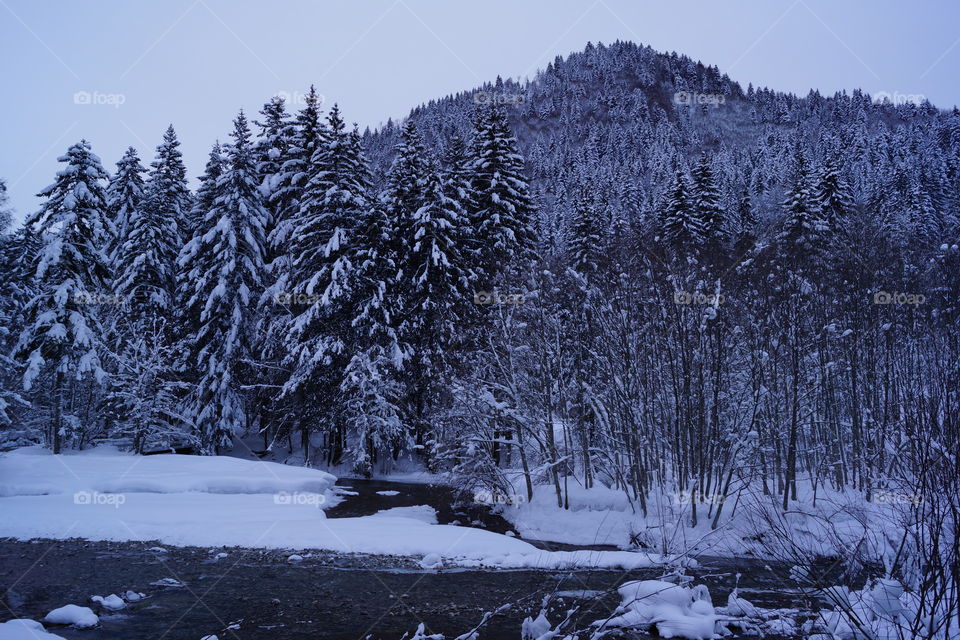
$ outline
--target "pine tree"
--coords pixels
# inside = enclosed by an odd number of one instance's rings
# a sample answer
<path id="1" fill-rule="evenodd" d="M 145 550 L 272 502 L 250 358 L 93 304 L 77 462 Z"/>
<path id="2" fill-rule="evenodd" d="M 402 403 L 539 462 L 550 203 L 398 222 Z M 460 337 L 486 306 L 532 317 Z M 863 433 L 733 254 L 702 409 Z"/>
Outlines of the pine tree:
<path id="1" fill-rule="evenodd" d="M 179 148 L 180 143 L 171 124 L 165 132 L 162 143 L 158 146 L 156 158 L 151 164 L 152 168 L 145 186 L 143 209 L 152 213 L 155 217 L 169 220 L 173 223 L 172 229 L 176 229 L 176 236 L 169 239 L 168 244 L 178 247 L 182 245 L 185 239 L 192 235 L 192 227 L 198 222 L 189 218 L 192 203 L 187 184 L 186 171 Z"/>
<path id="2" fill-rule="evenodd" d="M 200 324 L 191 346 L 191 359 L 200 373 L 191 401 L 192 417 L 200 438 L 202 451 L 209 454 L 226 444 L 247 425 L 241 386 L 251 346 L 257 298 L 263 285 L 264 226 L 266 217 L 258 189 L 255 160 L 246 119 L 242 112 L 234 121 L 233 141 L 226 148 L 226 166 L 212 191 L 212 207 L 206 212 L 202 225 L 205 233 L 195 235 L 184 248 L 179 259 L 192 292 L 186 303 Z"/>
<path id="3" fill-rule="evenodd" d="M 584 193 L 578 199 L 575 205 L 569 234 L 568 249 L 573 268 L 579 273 L 586 276 L 595 275 L 599 270 L 602 262 L 605 243 L 603 228 L 595 203 Z"/>
<path id="4" fill-rule="evenodd" d="M 704 235 L 703 225 L 690 201 L 689 189 L 686 177 L 681 169 L 677 169 L 674 179 L 668 192 L 667 199 L 661 211 L 660 218 L 660 225 L 662 237 L 677 250 L 694 250 L 702 243 Z"/>
<path id="5" fill-rule="evenodd" d="M 133 329 L 143 321 L 165 318 L 172 308 L 175 291 L 175 263 L 180 247 L 180 233 L 176 219 L 166 216 L 162 208 L 155 206 L 147 206 L 140 209 L 125 209 L 124 234 L 119 237 L 113 261 L 114 271 L 114 292 L 124 298 L 127 315 L 127 324 Z"/>
<path id="6" fill-rule="evenodd" d="M 92 378 L 98 382 L 104 378 L 102 332 L 97 303 L 108 302 L 105 286 L 110 274 L 104 249 L 110 238 L 106 209 L 105 183 L 110 178 L 85 140 L 73 145 L 59 160 L 67 166 L 57 174 L 56 182 L 40 193 L 46 200 L 39 211 L 28 219 L 28 224 L 36 228 L 43 239 L 43 248 L 38 252 L 34 266 L 38 292 L 24 310 L 25 323 L 16 347 L 17 356 L 27 364 L 23 380 L 25 390 L 32 391 L 42 376 L 52 375 L 49 398 L 52 406 L 47 436 L 55 454 L 60 452 L 65 431 L 66 389 L 76 383 Z"/>
<path id="7" fill-rule="evenodd" d="M 450 199 L 456 201 L 459 208 L 463 210 L 465 215 L 460 220 L 460 229 L 458 233 L 463 239 L 464 245 L 461 249 L 464 259 L 461 268 L 472 282 L 476 274 L 470 270 L 470 265 L 475 262 L 471 254 L 474 249 L 469 245 L 473 231 L 471 225 L 471 212 L 476 211 L 476 195 L 472 188 L 472 161 L 467 145 L 459 135 L 454 135 L 448 143 L 443 153 L 441 160 L 440 174 L 445 195 Z"/>
<path id="8" fill-rule="evenodd" d="M 804 152 L 798 147 L 794 160 L 793 175 L 786 199 L 783 203 L 786 213 L 783 229 L 778 237 L 779 244 L 789 256 L 800 257 L 807 257 L 820 248 L 821 238 L 826 226 L 811 189 L 808 165 Z"/>
<path id="9" fill-rule="evenodd" d="M 476 197 L 475 209 L 472 213 L 474 233 L 474 248 L 478 256 L 477 272 L 482 274 L 480 278 L 488 287 L 510 270 L 517 271 L 523 269 L 535 258 L 534 209 L 516 140 L 510 131 L 506 116 L 501 109 L 478 109 L 474 125 L 474 135 L 471 148 L 473 176 L 472 189 Z"/>
<path id="10" fill-rule="evenodd" d="M 814 198 L 826 225 L 831 230 L 839 230 L 846 224 L 854 208 L 854 202 L 851 190 L 842 173 L 839 159 L 835 157 L 830 157 L 823 166 L 818 177 Z"/>
<path id="11" fill-rule="evenodd" d="M 307 397 L 325 410 L 314 418 L 331 432 L 330 462 L 338 462 L 343 450 L 344 431 L 339 410 L 339 390 L 347 360 L 345 348 L 352 330 L 352 311 L 348 303 L 356 249 L 351 243 L 351 236 L 357 232 L 357 224 L 366 218 L 368 209 L 369 173 L 356 132 L 347 132 L 338 108 L 334 105 L 328 117 L 325 134 L 313 154 L 311 169 L 289 237 L 290 263 L 286 292 L 297 304 L 291 309 L 284 340 L 290 349 L 285 365 L 291 373 L 284 386 L 284 393 L 302 405 Z M 308 455 L 308 438 L 313 416 L 302 414 L 299 418 L 305 461 Z"/>
<path id="12" fill-rule="evenodd" d="M 304 108 L 298 112 L 285 152 L 279 158 L 279 170 L 271 181 L 267 204 L 274 218 L 274 227 L 268 239 L 269 246 L 278 254 L 286 253 L 286 245 L 293 232 L 295 221 L 299 213 L 302 199 L 312 172 L 312 165 L 314 154 L 320 146 L 324 145 L 326 137 L 326 128 L 321 119 L 320 99 L 312 85 L 306 96 Z"/>
<path id="13" fill-rule="evenodd" d="M 146 169 L 142 165 L 137 152 L 133 147 L 129 147 L 122 158 L 117 163 L 117 171 L 111 179 L 106 191 L 107 205 L 107 211 L 113 227 L 116 231 L 116 240 L 111 249 L 111 258 L 129 235 L 129 221 L 140 211 L 144 196 L 145 183 L 142 174 L 146 173 Z"/>
<path id="14" fill-rule="evenodd" d="M 297 136 L 297 130 L 285 108 L 284 98 L 277 96 L 266 103 L 260 113 L 264 118 L 263 122 L 255 122 L 261 130 L 255 145 L 255 151 L 260 189 L 269 217 L 267 228 L 268 239 L 275 227 L 281 224 L 281 216 L 291 214 L 290 208 L 284 198 L 275 198 L 274 195 L 281 186 L 284 165 L 290 158 L 291 149 Z M 281 252 L 275 247 L 270 247 L 267 264 L 271 263 L 275 255 Z"/>
<path id="15" fill-rule="evenodd" d="M 729 239 L 728 221 L 722 206 L 720 193 L 709 157 L 704 152 L 692 172 L 692 204 L 697 218 L 702 226 L 704 241 L 714 252 L 719 252 L 726 244 Z"/>

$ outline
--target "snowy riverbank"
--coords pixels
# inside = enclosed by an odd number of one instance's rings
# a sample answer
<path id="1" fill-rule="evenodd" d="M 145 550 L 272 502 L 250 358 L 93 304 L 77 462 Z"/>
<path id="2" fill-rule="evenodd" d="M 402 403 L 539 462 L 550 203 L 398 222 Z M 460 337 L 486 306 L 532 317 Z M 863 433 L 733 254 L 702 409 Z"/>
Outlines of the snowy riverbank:
<path id="1" fill-rule="evenodd" d="M 55 456 L 40 448 L 24 448 L 0 455 L 0 509 L 6 515 L 0 525 L 0 537 L 65 539 L 72 538 L 106 541 L 152 541 L 181 546 L 234 546 L 250 548 L 317 549 L 341 552 L 425 557 L 436 556 L 446 565 L 509 568 L 546 568 L 582 567 L 616 569 L 634 569 L 658 564 L 666 560 L 658 555 L 623 551 L 544 552 L 523 540 L 475 528 L 432 524 L 414 512 L 330 519 L 323 511 L 343 499 L 334 486 L 335 477 L 322 471 L 238 458 L 167 455 L 139 457 L 103 448 Z"/>

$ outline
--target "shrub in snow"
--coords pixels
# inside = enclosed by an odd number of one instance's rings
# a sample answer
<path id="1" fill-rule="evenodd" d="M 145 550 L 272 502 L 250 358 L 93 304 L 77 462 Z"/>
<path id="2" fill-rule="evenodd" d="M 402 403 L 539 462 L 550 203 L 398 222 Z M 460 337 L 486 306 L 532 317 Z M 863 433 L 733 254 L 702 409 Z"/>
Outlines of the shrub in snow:
<path id="1" fill-rule="evenodd" d="M 78 628 L 89 628 L 97 625 L 99 621 L 98 617 L 90 608 L 69 604 L 51 611 L 44 619 L 45 622 L 55 624 L 72 625 Z"/>

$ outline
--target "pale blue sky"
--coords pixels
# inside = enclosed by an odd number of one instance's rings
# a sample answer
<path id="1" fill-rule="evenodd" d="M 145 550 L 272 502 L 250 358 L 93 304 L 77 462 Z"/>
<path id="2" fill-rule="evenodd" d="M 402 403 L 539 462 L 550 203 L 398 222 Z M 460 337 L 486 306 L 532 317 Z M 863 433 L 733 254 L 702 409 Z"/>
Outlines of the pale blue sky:
<path id="1" fill-rule="evenodd" d="M 498 75 L 519 78 L 531 76 L 555 56 L 581 49 L 589 41 L 631 40 L 714 64 L 737 81 L 802 93 L 814 86 L 824 92 L 860 87 L 869 92 L 921 94 L 943 108 L 960 103 L 960 3 L 951 0 L 923 1 L 758 0 L 753 2 L 643 2 L 623 0 L 462 2 L 417 0 L 312 1 L 166 0 L 151 3 L 120 0 L 0 0 L 0 66 L 4 99 L 0 103 L 0 176 L 6 178 L 20 218 L 37 207 L 36 192 L 52 181 L 58 155 L 79 138 L 88 138 L 110 172 L 127 145 L 136 146 L 147 164 L 168 122 L 178 130 L 190 176 L 197 177 L 213 139 L 226 137 L 232 118 L 241 107 L 252 113 L 277 91 L 297 97 L 313 82 L 328 104 L 339 102 L 348 120 L 372 127 L 431 98 L 473 87 Z M 76 92 L 85 92 L 97 104 L 75 104 Z"/>

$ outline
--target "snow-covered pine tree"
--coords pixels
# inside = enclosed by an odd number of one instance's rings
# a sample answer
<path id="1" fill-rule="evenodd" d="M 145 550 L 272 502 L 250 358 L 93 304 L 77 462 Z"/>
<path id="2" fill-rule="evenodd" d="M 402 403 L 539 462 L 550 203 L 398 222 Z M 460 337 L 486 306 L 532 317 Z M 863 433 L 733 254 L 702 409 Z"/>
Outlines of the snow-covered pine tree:
<path id="1" fill-rule="evenodd" d="M 171 220 L 177 232 L 176 238 L 171 239 L 170 244 L 177 247 L 181 246 L 186 238 L 192 236 L 192 227 L 198 222 L 189 218 L 192 202 L 187 183 L 186 170 L 182 160 L 182 154 L 179 148 L 180 143 L 171 124 L 165 132 L 161 143 L 157 148 L 157 155 L 151 166 L 144 193 L 143 209 L 152 211 L 155 216 Z"/>
<path id="2" fill-rule="evenodd" d="M 203 233 L 195 235 L 181 252 L 179 262 L 192 292 L 186 303 L 200 323 L 191 345 L 191 363 L 200 373 L 190 402 L 191 416 L 197 430 L 203 452 L 209 454 L 229 443 L 233 435 L 241 433 L 246 425 L 246 414 L 241 387 L 251 343 L 256 311 L 256 301 L 263 285 L 264 226 L 266 217 L 258 189 L 255 160 L 246 119 L 242 111 L 235 120 L 231 143 L 225 147 L 226 165 L 212 190 L 212 204 L 202 223 Z"/>
<path id="3" fill-rule="evenodd" d="M 295 125 L 286 110 L 284 99 L 276 95 L 261 109 L 262 121 L 254 121 L 260 130 L 255 146 L 257 172 L 265 208 L 270 216 L 267 227 L 268 239 L 281 214 L 290 214 L 289 207 L 285 207 L 281 199 L 274 199 L 273 195 L 280 182 L 284 164 L 289 158 L 290 150 L 297 133 Z M 266 263 L 272 262 L 272 255 Z"/>
<path id="4" fill-rule="evenodd" d="M 5 180 L 0 179 L 0 429 L 6 429 L 12 426 L 17 415 L 14 411 L 30 406 L 21 394 L 22 380 L 17 362 L 8 356 L 18 336 L 16 328 L 24 326 L 21 315 L 26 302 L 35 294 L 34 280 L 31 266 L 36 264 L 36 255 L 40 247 L 39 238 L 28 225 L 24 225 L 14 233 L 5 234 L 12 221 L 12 213 L 9 207 Z M 27 431 L 21 427 L 16 434 L 7 433 L 0 440 L 18 440 Z M 27 439 L 21 442 L 25 444 L 31 441 Z"/>
<path id="5" fill-rule="evenodd" d="M 283 373 L 280 364 L 286 352 L 282 339 L 282 333 L 286 320 L 285 306 L 276 302 L 283 293 L 289 255 L 284 246 L 272 242 L 288 232 L 273 233 L 278 226 L 289 229 L 288 217 L 294 214 L 289 198 L 295 195 L 287 183 L 285 197 L 274 197 L 285 177 L 283 167 L 290 158 L 294 141 L 298 134 L 296 126 L 286 109 L 282 96 L 275 96 L 259 111 L 264 120 L 255 122 L 261 129 L 255 145 L 260 190 L 268 217 L 266 227 L 265 266 L 266 286 L 259 302 L 258 324 L 255 332 L 254 359 L 259 362 L 257 384 L 251 395 L 251 404 L 254 409 L 250 419 L 263 435 L 265 448 L 270 448 L 272 440 L 282 435 L 282 426 L 293 409 L 280 397 L 283 381 Z"/>
<path id="6" fill-rule="evenodd" d="M 794 155 L 794 163 L 791 181 L 783 206 L 786 212 L 783 228 L 777 238 L 778 244 L 785 252 L 783 257 L 806 258 L 821 248 L 822 235 L 827 228 L 816 201 L 811 185 L 808 164 L 804 151 L 798 146 Z"/>
<path id="7" fill-rule="evenodd" d="M 106 210 L 105 185 L 109 176 L 85 140 L 71 146 L 58 160 L 66 165 L 57 175 L 56 182 L 42 191 L 38 196 L 47 198 L 39 211 L 28 219 L 28 224 L 36 228 L 44 243 L 34 262 L 37 292 L 24 309 L 24 326 L 15 349 L 18 358 L 27 364 L 22 383 L 26 392 L 33 391 L 38 403 L 49 401 L 49 421 L 47 441 L 58 454 L 66 431 L 65 414 L 71 410 L 67 390 L 77 383 L 91 379 L 101 382 L 105 374 L 102 364 L 103 347 L 99 303 L 114 300 L 105 288 L 110 276 L 105 247 L 110 239 Z"/>
<path id="8" fill-rule="evenodd" d="M 695 211 L 696 216 L 701 224 L 705 244 L 715 257 L 719 256 L 726 245 L 730 235 L 727 217 L 722 205 L 720 192 L 712 166 L 711 159 L 704 152 L 692 172 L 691 203 Z"/>
<path id="9" fill-rule="evenodd" d="M 499 108 L 480 108 L 476 114 L 471 148 L 474 192 L 476 209 L 472 213 L 474 233 L 474 249 L 478 255 L 477 272 L 482 274 L 480 284 L 488 289 L 510 271 L 517 273 L 525 269 L 535 257 L 534 208 L 524 170 L 523 160 L 503 110 Z"/>
<path id="10" fill-rule="evenodd" d="M 142 165 L 136 149 L 129 147 L 122 158 L 117 163 L 117 170 L 106 189 L 107 211 L 113 227 L 116 231 L 116 240 L 111 248 L 110 255 L 112 260 L 117 250 L 129 235 L 129 220 L 140 210 L 144 195 L 145 184 L 142 174 L 146 173 L 146 169 Z"/>
<path id="11" fill-rule="evenodd" d="M 477 275 L 471 268 L 477 261 L 476 255 L 477 248 L 473 246 L 472 236 L 473 234 L 471 213 L 476 210 L 476 196 L 472 188 L 472 162 L 467 145 L 459 135 L 453 135 L 447 145 L 441 159 L 440 174 L 444 194 L 451 200 L 455 201 L 464 214 L 459 220 L 459 228 L 455 234 L 463 244 L 459 249 L 462 263 L 458 266 L 471 284 L 476 281 Z"/>
<path id="12" fill-rule="evenodd" d="M 667 194 L 667 198 L 660 212 L 660 234 L 665 241 L 679 251 L 695 250 L 702 243 L 704 231 L 702 222 L 699 218 L 690 200 L 690 191 L 687 179 L 682 169 L 678 168 Z"/>
<path id="13" fill-rule="evenodd" d="M 119 236 L 113 260 L 114 292 L 123 298 L 126 323 L 135 333 L 143 322 L 152 322 L 166 318 L 172 307 L 175 293 L 175 262 L 181 246 L 180 230 L 177 225 L 177 219 L 168 215 L 169 210 L 158 206 L 156 199 L 151 206 L 127 209 L 125 204 L 121 204 L 125 218 L 122 226 L 124 233 Z M 136 170 L 131 167 L 129 172 L 134 175 Z M 131 183 L 136 183 L 136 178 L 129 178 Z"/>
<path id="14" fill-rule="evenodd" d="M 603 223 L 598 213 L 596 205 L 584 191 L 578 198 L 575 204 L 568 237 L 568 250 L 572 268 L 585 277 L 595 275 L 599 270 L 602 263 L 605 246 Z"/>
<path id="15" fill-rule="evenodd" d="M 307 182 L 312 173 L 312 159 L 318 147 L 324 144 L 326 136 L 326 128 L 321 118 L 320 99 L 312 85 L 305 98 L 304 107 L 298 112 L 284 153 L 278 158 L 279 170 L 271 181 L 267 204 L 275 219 L 273 229 L 267 243 L 277 255 L 289 253 L 287 243 L 293 231 L 295 220 L 299 214 L 303 193 L 307 186 Z"/>
<path id="16" fill-rule="evenodd" d="M 177 257 L 177 266 L 175 270 L 176 284 L 177 313 L 174 319 L 180 336 L 188 337 L 196 334 L 200 326 L 199 309 L 188 304 L 188 300 L 194 295 L 194 284 L 187 274 L 192 268 L 191 264 L 183 262 L 184 249 L 194 240 L 208 234 L 216 220 L 207 220 L 206 215 L 213 208 L 217 184 L 226 167 L 226 162 L 220 142 L 215 142 L 210 151 L 204 172 L 199 179 L 199 183 L 188 217 L 191 221 L 191 235 L 187 238 Z M 194 367 L 187 361 L 190 349 L 186 342 L 182 340 L 177 350 L 178 367 L 186 371 L 193 371 Z"/>
<path id="17" fill-rule="evenodd" d="M 348 132 L 336 104 L 328 116 L 326 130 L 313 155 L 308 179 L 300 201 L 299 211 L 293 220 L 289 237 L 290 263 L 285 294 L 291 297 L 290 317 L 283 337 L 289 351 L 285 364 L 290 374 L 284 385 L 284 394 L 293 398 L 299 406 L 307 405 L 306 397 L 317 409 L 315 415 L 305 410 L 298 417 L 305 462 L 309 459 L 309 431 L 317 423 L 330 433 L 328 461 L 338 463 L 343 452 L 345 433 L 343 421 L 340 388 L 349 355 L 344 351 L 352 333 L 353 311 L 347 303 L 350 298 L 350 284 L 357 247 L 350 244 L 358 223 L 367 218 L 369 183 L 369 173 L 356 132 Z"/>
<path id="18" fill-rule="evenodd" d="M 814 198 L 820 210 L 825 223 L 830 230 L 839 230 L 846 224 L 854 208 L 854 199 L 849 185 L 843 176 L 840 160 L 837 156 L 832 156 L 824 164 L 818 176 Z"/>

